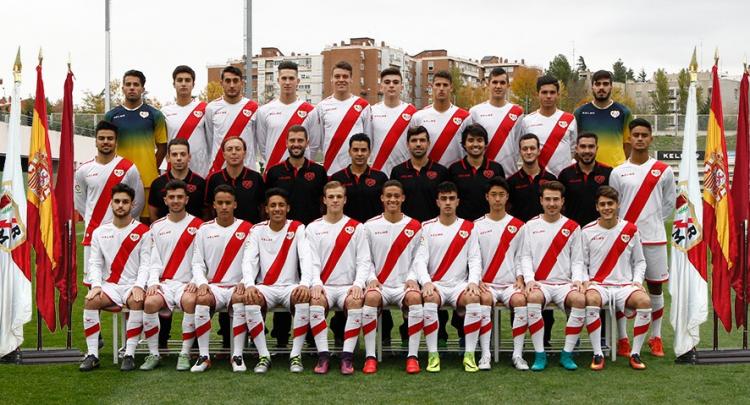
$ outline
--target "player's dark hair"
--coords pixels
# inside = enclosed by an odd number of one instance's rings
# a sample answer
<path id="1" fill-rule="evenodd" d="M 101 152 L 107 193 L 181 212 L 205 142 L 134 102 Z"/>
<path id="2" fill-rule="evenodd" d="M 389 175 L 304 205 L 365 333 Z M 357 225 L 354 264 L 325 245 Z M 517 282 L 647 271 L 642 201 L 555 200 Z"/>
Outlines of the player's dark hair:
<path id="1" fill-rule="evenodd" d="M 247 148 L 246 141 L 242 138 L 238 136 L 231 136 L 224 139 L 223 138 L 220 148 L 221 151 L 223 151 L 227 143 L 232 140 L 238 140 L 242 143 L 243 147 L 243 150 L 247 151 Z"/>
<path id="2" fill-rule="evenodd" d="M 392 67 L 390 67 L 385 69 L 380 72 L 380 77 L 381 79 L 386 76 L 391 75 L 396 75 L 400 77 L 401 78 L 403 78 L 401 72 L 398 68 Z"/>
<path id="3" fill-rule="evenodd" d="M 371 147 L 371 142 L 369 136 L 363 133 L 359 133 L 352 135 L 352 136 L 349 140 L 349 147 L 351 148 L 352 144 L 355 142 L 366 142 L 369 150 Z"/>
<path id="4" fill-rule="evenodd" d="M 545 190 L 559 191 L 561 193 L 561 197 L 565 195 L 565 187 L 561 182 L 554 180 L 550 181 L 548 181 L 541 184 L 540 187 L 540 195 L 544 195 L 543 194 Z"/>
<path id="5" fill-rule="evenodd" d="M 292 61 L 285 60 L 280 63 L 277 68 L 277 71 L 281 72 L 280 71 L 285 69 L 288 70 L 293 70 L 298 73 L 298 64 Z"/>
<path id="6" fill-rule="evenodd" d="M 410 139 L 414 136 L 422 134 L 425 134 L 429 143 L 430 140 L 429 131 L 423 126 L 419 126 L 411 128 L 408 129 L 406 139 L 407 143 L 408 143 Z"/>
<path id="7" fill-rule="evenodd" d="M 595 202 L 599 202 L 598 201 L 600 197 L 605 197 L 614 200 L 615 202 L 619 202 L 619 194 L 617 190 L 610 186 L 606 185 L 601 185 L 597 190 L 595 194 Z"/>
<path id="8" fill-rule="evenodd" d="M 650 133 L 652 132 L 652 128 L 651 124 L 648 120 L 639 117 L 634 119 L 630 122 L 628 126 L 630 131 L 632 131 L 635 127 L 640 126 L 647 127 Z"/>
<path id="9" fill-rule="evenodd" d="M 507 73 L 505 69 L 501 67 L 496 67 L 492 69 L 490 73 L 490 78 L 502 75 L 507 75 Z"/>
<path id="10" fill-rule="evenodd" d="M 506 179 L 501 176 L 493 176 L 488 182 L 486 187 L 485 188 L 485 193 L 489 193 L 490 190 L 494 187 L 500 187 L 504 189 L 507 193 L 510 193 L 510 188 L 506 180 Z"/>
<path id="11" fill-rule="evenodd" d="M 276 196 L 281 196 L 285 201 L 287 204 L 289 201 L 289 193 L 285 190 L 279 187 L 275 187 L 268 189 L 265 193 L 265 204 L 267 205 L 271 197 Z"/>
<path id="12" fill-rule="evenodd" d="M 404 189 L 402 184 L 400 181 L 393 179 L 392 179 L 385 181 L 382 187 L 381 194 L 388 187 L 396 187 L 400 189 L 403 195 Z"/>
<path id="13" fill-rule="evenodd" d="M 455 192 L 455 193 L 459 193 L 458 192 L 457 186 L 453 182 L 449 181 L 442 181 L 437 187 L 436 192 L 437 190 L 437 195 Z"/>
<path id="14" fill-rule="evenodd" d="M 223 68 L 221 72 L 220 79 L 223 80 L 225 75 L 225 73 L 230 73 L 240 77 L 240 78 L 244 78 L 241 70 L 238 68 L 234 66 L 230 65 Z"/>
<path id="15" fill-rule="evenodd" d="M 469 135 L 476 137 L 480 137 L 484 140 L 485 146 L 488 142 L 488 134 L 485 128 L 478 124 L 471 124 L 465 128 L 461 135 L 461 144 L 465 146 L 466 141 Z"/>
<path id="16" fill-rule="evenodd" d="M 446 70 L 442 70 L 437 72 L 434 74 L 433 83 L 436 78 L 442 78 L 448 80 L 449 84 L 453 84 L 453 79 L 450 72 Z"/>
<path id="17" fill-rule="evenodd" d="M 221 184 L 217 186 L 216 186 L 213 191 L 214 201 L 215 201 L 217 195 L 222 192 L 230 194 L 236 201 L 236 194 L 235 190 L 231 185 L 227 184 Z"/>
<path id="18" fill-rule="evenodd" d="M 184 194 L 188 194 L 187 188 L 187 184 L 183 181 L 178 179 L 173 179 L 168 182 L 167 183 L 164 188 L 165 192 L 181 189 L 186 193 Z"/>
<path id="19" fill-rule="evenodd" d="M 193 82 L 195 82 L 195 71 L 190 67 L 186 65 L 178 65 L 173 71 L 172 75 L 173 81 L 175 80 L 177 75 L 180 73 L 188 73 L 191 77 Z"/>
<path id="20" fill-rule="evenodd" d="M 110 121 L 102 120 L 97 123 L 95 130 L 95 134 L 102 130 L 108 130 L 113 131 L 115 135 L 115 139 L 119 138 L 118 137 L 118 126 Z"/>
<path id="21" fill-rule="evenodd" d="M 520 149 L 520 145 L 523 141 L 531 139 L 535 140 L 537 145 L 537 148 L 539 148 L 540 144 L 539 138 L 535 134 L 531 133 L 528 133 L 523 135 L 519 138 L 519 142 L 518 144 Z"/>
<path id="22" fill-rule="evenodd" d="M 141 85 L 141 86 L 145 86 L 146 81 L 146 77 L 145 76 L 141 71 L 133 69 L 126 71 L 123 75 L 123 83 L 125 80 L 125 78 L 129 76 L 138 78 Z"/>
<path id="23" fill-rule="evenodd" d="M 190 152 L 190 146 L 188 140 L 184 138 L 175 138 L 171 140 L 170 140 L 167 145 L 167 152 L 168 154 L 172 146 L 177 145 L 183 145 L 187 147 L 187 150 L 189 154 Z"/>
<path id="24" fill-rule="evenodd" d="M 334 65 L 332 70 L 337 68 L 340 69 L 347 70 L 350 74 L 350 76 L 353 72 L 353 68 L 352 68 L 351 64 L 345 61 L 339 61 Z"/>
<path id="25" fill-rule="evenodd" d="M 576 144 L 578 144 L 582 138 L 593 138 L 598 145 L 598 137 L 595 133 L 591 132 L 581 132 L 583 133 L 579 133 L 576 140 Z"/>
<path id="26" fill-rule="evenodd" d="M 540 91 L 541 87 L 545 85 L 550 85 L 550 84 L 554 85 L 557 91 L 559 91 L 559 83 L 558 79 L 551 75 L 547 74 L 537 78 L 536 87 L 537 91 Z"/>
<path id="27" fill-rule="evenodd" d="M 296 133 L 302 132 L 304 135 L 306 140 L 307 138 L 308 140 L 308 132 L 306 128 L 304 126 L 300 125 L 294 125 L 289 128 L 286 135 L 288 138 L 288 134 L 293 132 Z"/>
<path id="28" fill-rule="evenodd" d="M 118 183 L 112 187 L 111 190 L 111 195 L 113 198 L 115 194 L 120 193 L 125 193 L 130 197 L 131 201 L 133 201 L 135 197 L 135 190 L 131 187 L 128 185 L 124 183 Z"/>
<path id="29" fill-rule="evenodd" d="M 593 74 L 591 79 L 593 83 L 600 80 L 607 79 L 612 83 L 613 81 L 613 74 L 610 72 L 606 70 L 601 70 L 597 71 Z"/>

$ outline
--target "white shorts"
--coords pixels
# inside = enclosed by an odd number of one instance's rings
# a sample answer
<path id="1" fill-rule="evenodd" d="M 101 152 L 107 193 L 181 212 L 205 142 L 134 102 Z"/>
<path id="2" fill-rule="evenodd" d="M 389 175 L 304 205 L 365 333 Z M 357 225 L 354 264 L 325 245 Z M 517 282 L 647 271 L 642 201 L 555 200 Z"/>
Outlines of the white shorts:
<path id="1" fill-rule="evenodd" d="M 501 303 L 510 309 L 510 301 L 512 296 L 516 294 L 524 295 L 522 291 L 517 289 L 512 285 L 506 285 L 504 286 L 492 284 L 485 284 L 488 288 L 493 298 L 494 303 Z"/>
<path id="2" fill-rule="evenodd" d="M 653 283 L 666 283 L 669 279 L 669 271 L 667 257 L 667 250 L 666 245 L 643 245 L 643 251 L 646 263 L 645 281 Z"/>
<path id="3" fill-rule="evenodd" d="M 116 306 L 123 307 L 126 303 L 128 298 L 131 292 L 135 285 L 130 284 L 126 285 L 122 285 L 114 283 L 107 282 L 103 282 L 101 286 L 102 291 Z"/>
<path id="4" fill-rule="evenodd" d="M 403 309 L 405 307 L 404 303 L 404 299 L 407 292 L 403 286 L 399 287 L 389 287 L 384 285 L 379 289 L 373 289 L 381 293 L 381 298 L 382 306 L 396 306 Z M 419 293 L 417 290 L 408 290 L 413 291 Z"/>
<path id="5" fill-rule="evenodd" d="M 345 305 L 346 297 L 348 296 L 348 292 L 351 286 L 324 286 L 325 295 L 327 300 L 328 306 L 329 309 L 346 310 Z"/>
<path id="6" fill-rule="evenodd" d="M 558 308 L 563 309 L 565 308 L 565 300 L 569 293 L 575 289 L 574 284 L 565 284 L 557 285 L 551 284 L 537 283 L 544 297 L 545 305 L 552 303 L 554 303 Z"/>
<path id="7" fill-rule="evenodd" d="M 626 303 L 630 296 L 635 292 L 639 290 L 638 288 L 632 285 L 616 286 L 605 286 L 597 284 L 593 284 L 589 286 L 588 290 L 595 290 L 600 294 L 602 301 L 602 305 L 614 305 L 616 310 L 625 313 L 628 318 L 631 318 L 634 314 L 634 310 L 626 310 Z"/>
<path id="8" fill-rule="evenodd" d="M 159 293 L 163 298 L 166 305 L 170 311 L 173 311 L 175 307 L 176 307 L 182 310 L 181 303 L 181 299 L 187 284 L 177 281 L 172 280 L 168 280 L 159 284 L 161 288 Z"/>
<path id="9" fill-rule="evenodd" d="M 441 306 L 450 306 L 456 309 L 459 300 L 461 296 L 469 284 L 466 282 L 460 282 L 456 284 L 452 285 L 447 285 L 436 282 L 434 284 L 440 296 L 441 302 Z"/>
<path id="10" fill-rule="evenodd" d="M 256 287 L 263 296 L 265 300 L 267 309 L 271 309 L 277 307 L 282 307 L 288 310 L 291 310 L 291 295 L 293 290 L 298 287 L 298 285 L 276 286 L 260 285 L 256 285 Z"/>
<path id="11" fill-rule="evenodd" d="M 214 311 L 221 311 L 225 309 L 229 309 L 231 306 L 231 298 L 235 290 L 235 286 L 228 285 L 209 284 L 210 290 L 214 297 L 215 303 Z"/>

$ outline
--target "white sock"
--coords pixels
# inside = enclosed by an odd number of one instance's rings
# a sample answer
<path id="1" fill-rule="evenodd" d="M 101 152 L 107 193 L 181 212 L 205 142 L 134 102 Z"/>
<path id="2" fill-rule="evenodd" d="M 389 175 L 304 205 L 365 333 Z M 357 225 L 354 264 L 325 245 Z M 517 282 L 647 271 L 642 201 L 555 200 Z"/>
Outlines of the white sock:
<path id="1" fill-rule="evenodd" d="M 427 348 L 429 353 L 437 352 L 437 335 L 439 323 L 438 314 L 438 307 L 436 303 L 423 303 L 423 312 L 424 316 L 423 327 Z"/>
<path id="2" fill-rule="evenodd" d="M 325 309 L 323 306 L 315 305 L 310 305 L 309 310 L 310 328 L 313 335 L 318 353 L 329 352 L 328 341 L 328 328 L 326 320 Z"/>
<path id="3" fill-rule="evenodd" d="M 264 319 L 259 305 L 246 305 L 245 308 L 247 328 L 249 330 L 250 336 L 258 352 L 258 355 L 262 357 L 269 357 L 270 354 L 267 348 L 266 340 Z"/>
<path id="4" fill-rule="evenodd" d="M 158 313 L 149 314 L 144 312 L 143 317 L 143 324 L 144 334 L 150 354 L 159 356 L 158 338 L 159 338 L 160 325 Z"/>
<path id="5" fill-rule="evenodd" d="M 627 319 L 624 312 L 617 310 L 616 313 L 617 323 L 618 339 L 628 339 L 627 326 Z"/>
<path id="6" fill-rule="evenodd" d="M 366 357 L 376 357 L 376 342 L 377 318 L 378 308 L 365 305 L 362 310 L 362 329 L 364 337 Z"/>
<path id="7" fill-rule="evenodd" d="M 195 340 L 195 314 L 184 313 L 182 323 L 182 345 L 181 354 L 189 355 L 189 354 Z"/>
<path id="8" fill-rule="evenodd" d="M 464 321 L 465 345 L 465 353 L 473 353 L 475 352 L 480 330 L 481 329 L 482 317 L 481 307 L 479 303 L 471 303 L 466 306 Z"/>
<path id="9" fill-rule="evenodd" d="M 362 308 L 358 309 L 352 309 L 347 311 L 347 318 L 345 326 L 344 340 L 343 345 L 343 352 L 352 353 L 354 352 L 360 332 L 362 320 Z"/>
<path id="10" fill-rule="evenodd" d="M 233 342 L 233 356 L 242 356 L 246 344 L 247 334 L 247 324 L 246 320 L 245 307 L 244 303 L 236 303 L 232 305 L 232 320 Z"/>
<path id="11" fill-rule="evenodd" d="M 417 304 L 415 305 L 410 305 L 408 309 L 408 314 L 407 318 L 408 324 L 408 357 L 417 357 L 424 323 L 424 308 L 422 304 Z M 433 319 L 437 319 L 436 311 Z M 435 323 L 435 328 L 438 326 Z"/>
<path id="12" fill-rule="evenodd" d="M 128 315 L 128 319 L 126 325 L 126 346 L 125 355 L 134 356 L 136 348 L 143 330 L 143 310 L 131 310 Z"/>
<path id="13" fill-rule="evenodd" d="M 99 355 L 98 341 L 101 329 L 100 324 L 100 315 L 99 310 L 92 310 L 84 309 L 83 314 L 83 321 L 84 331 L 87 347 L 87 354 L 96 356 L 98 359 Z"/>
<path id="14" fill-rule="evenodd" d="M 649 294 L 651 300 L 652 308 L 651 317 L 652 315 L 651 326 L 651 337 L 661 337 L 661 326 L 663 317 L 664 307 L 664 298 L 663 294 L 655 295 Z"/>
<path id="15" fill-rule="evenodd" d="M 527 305 L 528 321 L 528 329 L 531 336 L 533 346 L 535 352 L 544 352 L 544 346 L 543 342 L 544 332 L 544 323 L 541 314 L 541 304 L 529 303 Z"/>
<path id="16" fill-rule="evenodd" d="M 586 306 L 586 323 L 587 329 L 592 346 L 594 355 L 599 355 L 603 356 L 601 345 L 601 325 L 600 312 L 601 308 L 597 306 Z"/>
<path id="17" fill-rule="evenodd" d="M 583 308 L 572 308 L 565 329 L 565 341 L 563 350 L 569 353 L 573 351 L 577 342 L 585 322 L 586 310 Z"/>
<path id="18" fill-rule="evenodd" d="M 211 318 L 209 306 L 203 305 L 196 305 L 195 310 L 196 338 L 198 342 L 200 356 L 209 356 L 209 344 L 211 325 Z"/>
<path id="19" fill-rule="evenodd" d="M 639 354 L 647 333 L 652 317 L 652 310 L 647 308 L 648 309 L 637 309 L 634 324 L 634 334 L 633 343 L 631 351 L 631 354 Z"/>
<path id="20" fill-rule="evenodd" d="M 492 328 L 492 307 L 487 305 L 483 305 L 480 307 L 481 315 L 481 325 L 479 339 L 480 346 L 482 355 L 481 357 L 490 357 L 490 344 Z"/>
<path id="21" fill-rule="evenodd" d="M 518 307 L 513 308 L 514 316 L 512 327 L 513 345 L 513 352 L 512 357 L 522 357 L 522 353 L 523 349 L 526 331 L 528 328 L 528 310 L 526 306 Z M 543 331 L 542 336 L 543 338 Z"/>
<path id="22" fill-rule="evenodd" d="M 305 303 L 295 305 L 295 312 L 293 318 L 293 342 L 290 357 L 295 357 L 300 355 L 305 340 L 305 336 L 308 329 L 310 313 L 310 304 Z"/>

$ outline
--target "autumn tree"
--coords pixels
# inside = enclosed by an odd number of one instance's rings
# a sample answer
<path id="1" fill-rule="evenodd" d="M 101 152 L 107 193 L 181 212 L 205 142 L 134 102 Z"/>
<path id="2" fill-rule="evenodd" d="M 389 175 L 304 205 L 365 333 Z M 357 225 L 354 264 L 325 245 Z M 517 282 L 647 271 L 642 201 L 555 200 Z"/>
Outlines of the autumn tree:
<path id="1" fill-rule="evenodd" d="M 81 103 L 76 107 L 76 112 L 81 113 L 92 113 L 101 114 L 105 112 L 105 91 L 103 88 L 100 92 L 95 93 L 90 90 L 85 90 Z M 121 87 L 121 83 L 119 79 L 115 79 L 110 82 L 110 94 L 111 106 L 116 106 L 121 104 L 124 97 Z"/>
<path id="2" fill-rule="evenodd" d="M 536 82 L 539 75 L 537 70 L 519 66 L 513 71 L 513 78 L 510 84 L 510 101 L 521 106 L 527 112 L 535 111 L 539 106 L 536 87 Z"/>
<path id="3" fill-rule="evenodd" d="M 223 89 L 220 83 L 216 81 L 209 81 L 206 86 L 199 96 L 198 95 L 199 100 L 209 102 L 215 100 L 223 95 Z"/>

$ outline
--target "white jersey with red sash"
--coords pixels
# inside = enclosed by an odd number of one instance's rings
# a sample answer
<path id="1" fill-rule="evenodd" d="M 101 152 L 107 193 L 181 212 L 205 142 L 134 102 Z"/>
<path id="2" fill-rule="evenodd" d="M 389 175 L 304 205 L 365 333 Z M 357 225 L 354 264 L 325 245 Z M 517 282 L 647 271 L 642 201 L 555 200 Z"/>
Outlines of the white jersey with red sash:
<path id="1" fill-rule="evenodd" d="M 105 282 L 121 285 L 133 285 L 145 288 L 148 277 L 150 246 L 151 238 L 149 232 L 149 227 L 133 219 L 128 225 L 122 228 L 117 228 L 112 222 L 101 225 L 93 233 L 88 271 L 91 288 L 100 287 Z"/>
<path id="2" fill-rule="evenodd" d="M 257 167 L 255 158 L 257 147 L 250 122 L 258 107 L 257 103 L 244 97 L 236 103 L 230 104 L 221 97 L 207 104 L 205 112 L 207 138 L 210 143 L 211 149 L 209 173 L 223 169 L 225 163 L 221 151 L 221 145 L 224 139 L 230 137 L 241 137 L 245 142 L 247 147 L 244 166 L 255 169 Z"/>
<path id="3" fill-rule="evenodd" d="M 525 281 L 533 280 L 533 273 L 523 274 L 520 263 L 520 253 L 523 241 L 522 229 L 524 222 L 507 213 L 500 221 L 494 221 L 485 215 L 474 222 L 477 234 L 480 251 L 482 258 L 482 281 L 485 283 L 503 286 L 513 285 L 518 275 L 523 276 Z"/>
<path id="4" fill-rule="evenodd" d="M 312 112 L 313 116 L 312 129 L 310 137 L 311 152 L 320 151 L 323 155 L 323 165 L 329 175 L 337 172 L 348 166 L 350 159 L 348 152 L 348 141 L 351 136 L 358 133 L 370 134 L 370 107 L 366 100 L 360 97 L 352 95 L 347 99 L 342 101 L 330 96 L 320 102 Z"/>
<path id="5" fill-rule="evenodd" d="M 381 102 L 371 107 L 371 125 L 372 151 L 371 155 L 372 167 L 385 173 L 390 173 L 393 167 L 409 159 L 410 155 L 407 147 L 406 136 L 412 117 L 417 110 L 414 106 L 408 103 L 401 102 L 395 107 L 389 107 Z"/>
<path id="6" fill-rule="evenodd" d="M 553 284 L 562 284 L 574 281 L 586 281 L 587 277 L 584 273 L 580 234 L 580 227 L 573 220 L 561 215 L 557 221 L 549 223 L 540 215 L 528 221 L 523 228 L 523 246 L 521 250 L 521 265 L 524 273 L 533 272 L 535 276 L 535 281 Z"/>
<path id="7" fill-rule="evenodd" d="M 112 213 L 110 205 L 111 199 L 111 188 L 120 182 L 126 184 L 135 190 L 135 196 L 131 212 L 131 216 L 138 217 L 142 211 L 145 203 L 144 194 L 144 187 L 136 166 L 129 161 L 119 156 L 115 156 L 113 160 L 104 165 L 97 163 L 95 159 L 84 163 L 75 171 L 74 196 L 75 208 L 84 219 L 86 228 L 82 244 L 86 246 L 90 245 L 93 231 L 103 223 L 112 221 Z"/>
<path id="8" fill-rule="evenodd" d="M 265 170 L 285 160 L 288 156 L 286 145 L 286 136 L 289 128 L 298 124 L 309 130 L 313 120 L 307 118 L 315 107 L 306 101 L 299 99 L 289 104 L 285 104 L 278 99 L 274 99 L 270 102 L 259 107 L 251 120 L 259 151 L 265 163 Z M 304 155 L 310 160 L 310 148 L 307 148 Z"/>
<path id="9" fill-rule="evenodd" d="M 666 234 L 664 223 L 673 213 L 676 199 L 676 188 L 674 174 L 670 166 L 655 159 L 651 158 L 641 165 L 633 164 L 629 159 L 621 165 L 614 168 L 610 176 L 610 185 L 620 193 L 620 203 L 619 216 L 637 226 L 644 245 L 666 245 Z"/>
<path id="10" fill-rule="evenodd" d="M 445 112 L 439 112 L 431 105 L 415 113 L 410 123 L 410 127 L 416 127 L 421 126 L 425 127 L 428 131 L 431 143 L 428 153 L 430 159 L 448 167 L 454 162 L 463 158 L 465 154 L 463 147 L 461 145 L 461 134 L 466 126 L 472 124 L 469 112 L 452 104 Z"/>
<path id="11" fill-rule="evenodd" d="M 538 110 L 525 116 L 522 121 L 524 133 L 533 133 L 539 138 L 540 146 L 539 164 L 549 172 L 556 176 L 566 167 L 571 164 L 577 136 L 577 125 L 573 114 L 568 113 L 558 109 L 555 113 L 548 117 L 543 115 Z"/>
<path id="12" fill-rule="evenodd" d="M 176 104 L 171 104 L 163 107 L 161 110 L 165 117 L 167 129 L 168 141 L 179 137 L 189 141 L 191 159 L 189 165 L 190 170 L 205 178 L 207 176 L 211 161 L 211 155 L 210 150 L 211 140 L 207 137 L 205 114 L 207 103 L 194 98 L 191 102 L 184 106 Z"/>
<path id="13" fill-rule="evenodd" d="M 222 286 L 233 286 L 240 282 L 242 278 L 243 245 L 248 238 L 252 224 L 246 221 L 235 218 L 233 223 L 226 227 L 221 226 L 214 220 L 203 223 L 199 228 L 194 240 L 194 247 L 192 259 L 192 269 L 193 275 L 192 282 L 199 286 L 205 284 L 216 284 Z"/>
<path id="14" fill-rule="evenodd" d="M 363 224 L 344 215 L 337 223 L 329 223 L 323 218 L 314 221 L 306 227 L 306 236 L 311 255 L 313 267 L 313 277 L 320 280 L 323 285 L 338 286 L 349 286 L 354 285 L 364 288 L 370 271 L 370 253 Z"/>
<path id="15" fill-rule="evenodd" d="M 524 111 L 520 106 L 508 102 L 502 107 L 496 107 L 487 101 L 474 106 L 469 110 L 473 123 L 481 125 L 487 131 L 489 138 L 486 151 L 486 157 L 497 162 L 503 167 L 504 173 L 509 176 L 518 170 L 518 140 L 523 134 L 523 127 L 522 122 Z"/>
<path id="16" fill-rule="evenodd" d="M 402 288 L 407 280 L 418 281 L 412 265 L 418 248 L 421 235 L 421 223 L 416 220 L 405 215 L 397 222 L 390 222 L 381 214 L 365 222 L 365 229 L 371 257 L 371 269 L 368 282 L 376 279 L 383 285 L 390 288 Z"/>
<path id="17" fill-rule="evenodd" d="M 194 248 L 194 238 L 203 221 L 191 215 L 187 214 L 181 221 L 173 222 L 167 217 L 161 218 L 151 225 L 152 248 L 150 256 L 150 265 L 148 285 L 155 285 L 168 280 L 173 280 L 185 283 L 191 282 L 192 277 L 192 271 L 191 267 Z"/>
<path id="18" fill-rule="evenodd" d="M 605 285 L 620 286 L 636 283 L 641 284 L 644 280 L 646 265 L 638 230 L 635 225 L 627 221 L 620 219 L 614 227 L 610 229 L 603 228 L 596 220 L 582 229 L 582 240 L 584 267 L 587 271 L 589 280 Z"/>
<path id="19" fill-rule="evenodd" d="M 313 279 L 313 273 L 310 248 L 305 237 L 305 227 L 302 223 L 292 220 L 287 220 L 285 225 L 278 231 L 272 230 L 268 221 L 263 221 L 252 228 L 250 237 L 244 248 L 244 256 L 242 264 L 243 282 L 246 286 L 252 286 L 258 284 L 278 286 L 300 285 L 309 286 L 320 282 Z"/>
<path id="20" fill-rule="evenodd" d="M 444 225 L 436 218 L 422 223 L 422 233 L 419 247 L 414 262 L 415 271 L 421 285 L 432 282 L 448 286 L 453 286 L 463 282 L 479 284 L 482 269 L 481 256 L 475 227 L 473 222 L 458 218 L 449 226 Z"/>

